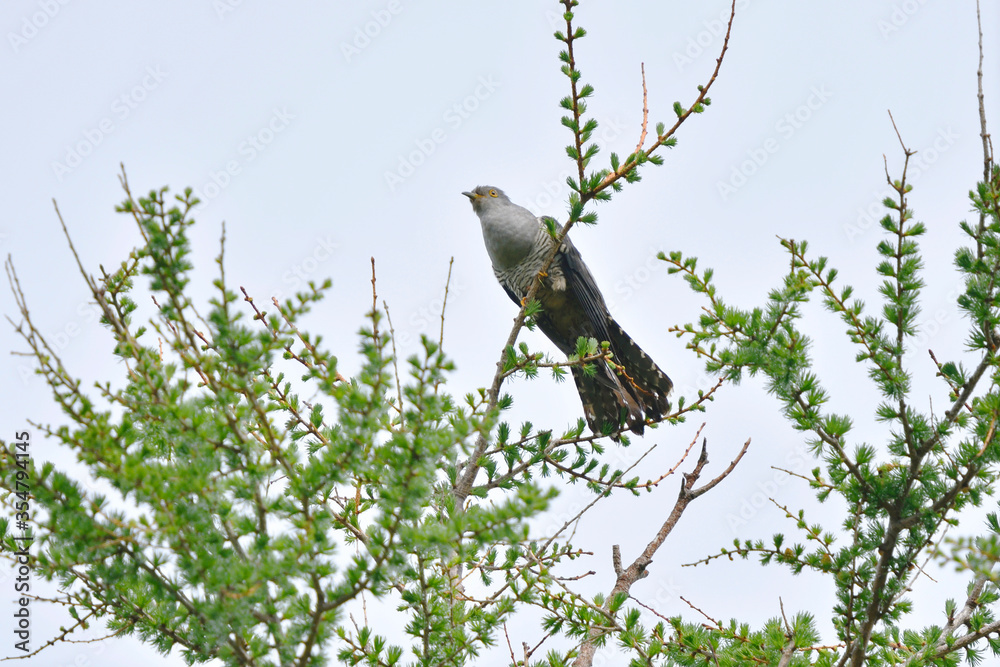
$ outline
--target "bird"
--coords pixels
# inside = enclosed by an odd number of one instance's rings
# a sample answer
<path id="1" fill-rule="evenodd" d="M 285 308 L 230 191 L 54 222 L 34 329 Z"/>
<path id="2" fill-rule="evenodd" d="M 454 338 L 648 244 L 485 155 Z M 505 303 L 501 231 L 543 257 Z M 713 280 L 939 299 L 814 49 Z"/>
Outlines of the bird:
<path id="1" fill-rule="evenodd" d="M 551 264 L 543 273 L 543 266 L 555 242 L 544 221 L 527 209 L 512 202 L 502 190 L 493 186 L 479 186 L 463 194 L 469 198 L 481 224 L 485 245 L 497 280 L 512 300 L 521 307 L 536 276 L 541 274 L 542 280 L 535 297 L 542 310 L 535 315 L 537 326 L 566 356 L 575 355 L 579 336 L 609 342 L 613 365 L 603 361 L 594 364 L 594 372 L 588 375 L 580 365 L 573 365 L 571 369 L 589 428 L 597 435 L 616 435 L 626 427 L 635 434 L 642 434 L 647 420 L 658 420 L 669 413 L 672 381 L 634 341 L 612 317 L 601 292 L 580 253 L 568 237 L 564 238 Z"/>

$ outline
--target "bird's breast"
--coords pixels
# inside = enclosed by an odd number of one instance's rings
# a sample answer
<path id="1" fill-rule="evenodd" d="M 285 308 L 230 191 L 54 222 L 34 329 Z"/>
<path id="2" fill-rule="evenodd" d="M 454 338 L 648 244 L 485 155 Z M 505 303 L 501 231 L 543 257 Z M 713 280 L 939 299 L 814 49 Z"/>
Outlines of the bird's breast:
<path id="1" fill-rule="evenodd" d="M 553 245 L 553 241 L 545 229 L 540 228 L 526 254 L 515 264 L 507 268 L 498 268 L 494 262 L 494 271 L 498 281 L 520 297 L 526 295 L 534 279 L 541 271 Z M 543 276 L 543 285 L 548 292 L 565 292 L 567 285 L 562 265 L 562 255 L 557 254 Z"/>

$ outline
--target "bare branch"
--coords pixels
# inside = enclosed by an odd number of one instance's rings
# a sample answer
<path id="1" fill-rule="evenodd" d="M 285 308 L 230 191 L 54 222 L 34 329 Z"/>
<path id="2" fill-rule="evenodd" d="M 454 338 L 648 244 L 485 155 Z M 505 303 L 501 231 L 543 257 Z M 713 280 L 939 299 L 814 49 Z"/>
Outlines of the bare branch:
<path id="1" fill-rule="evenodd" d="M 647 135 L 648 115 L 648 111 L 647 90 L 644 69 L 644 63 L 640 64 L 642 82 L 643 98 L 643 110 L 640 137 L 635 150 L 635 153 L 639 153 L 643 150 L 643 146 Z"/>
<path id="2" fill-rule="evenodd" d="M 677 523 L 690 503 L 714 487 L 733 471 L 748 449 L 750 439 L 743 446 L 737 456 L 719 476 L 699 488 L 694 486 L 708 462 L 707 442 L 703 441 L 701 454 L 693 470 L 685 475 L 674 507 L 656 535 L 637 558 L 617 576 L 616 583 L 607 597 L 602 609 L 607 613 L 612 601 L 622 594 L 628 595 L 633 584 L 648 575 L 647 568 L 653 562 L 653 557 Z M 580 648 L 580 652 L 573 667 L 591 667 L 597 646 L 597 641 L 606 631 L 592 626 Z"/>

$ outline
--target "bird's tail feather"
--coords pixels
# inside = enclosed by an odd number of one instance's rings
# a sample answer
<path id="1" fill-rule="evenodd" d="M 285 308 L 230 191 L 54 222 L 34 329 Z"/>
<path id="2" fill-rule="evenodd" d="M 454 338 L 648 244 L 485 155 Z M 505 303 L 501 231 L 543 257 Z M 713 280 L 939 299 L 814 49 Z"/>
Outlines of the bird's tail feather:
<path id="1" fill-rule="evenodd" d="M 644 428 L 643 409 L 634 397 L 634 393 L 627 390 L 608 365 L 602 361 L 595 364 L 595 372 L 589 376 L 580 366 L 572 366 L 572 372 L 583 407 L 585 416 L 591 431 L 598 434 L 617 431 L 624 422 L 634 433 L 641 434 Z"/>
<path id="2" fill-rule="evenodd" d="M 608 317 L 607 331 L 615 368 L 603 362 L 594 363 L 594 372 L 589 375 L 579 366 L 572 367 L 572 372 L 590 429 L 595 433 L 607 433 L 617 431 L 624 425 L 637 434 L 643 433 L 646 420 L 660 418 L 669 413 L 670 409 L 669 395 L 672 389 L 672 381 L 612 318 Z"/>
<path id="3" fill-rule="evenodd" d="M 668 398 L 673 386 L 672 381 L 614 320 L 610 318 L 608 329 L 611 347 L 614 354 L 614 361 L 621 366 L 622 383 L 640 405 L 646 418 L 657 419 L 670 412 L 670 403 Z"/>

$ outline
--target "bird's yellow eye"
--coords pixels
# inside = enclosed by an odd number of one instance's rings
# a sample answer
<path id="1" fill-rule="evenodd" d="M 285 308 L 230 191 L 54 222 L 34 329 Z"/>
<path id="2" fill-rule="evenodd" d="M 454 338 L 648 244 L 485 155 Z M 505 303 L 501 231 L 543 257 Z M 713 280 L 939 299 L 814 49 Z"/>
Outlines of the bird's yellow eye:
<path id="1" fill-rule="evenodd" d="M 489 191 L 489 195 L 492 197 L 497 197 L 498 195 L 496 190 L 492 189 Z"/>

